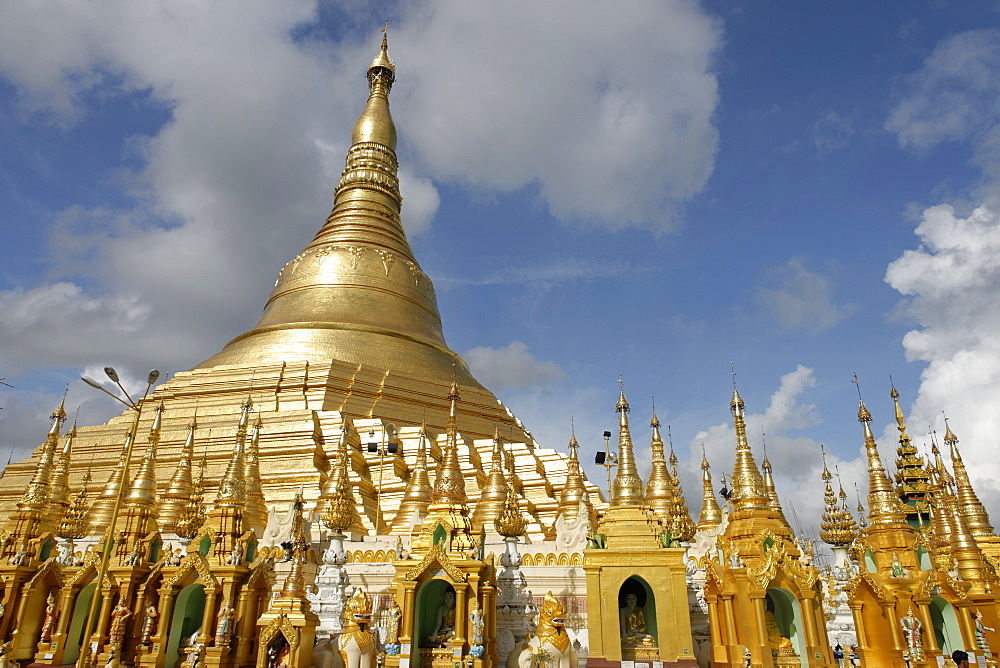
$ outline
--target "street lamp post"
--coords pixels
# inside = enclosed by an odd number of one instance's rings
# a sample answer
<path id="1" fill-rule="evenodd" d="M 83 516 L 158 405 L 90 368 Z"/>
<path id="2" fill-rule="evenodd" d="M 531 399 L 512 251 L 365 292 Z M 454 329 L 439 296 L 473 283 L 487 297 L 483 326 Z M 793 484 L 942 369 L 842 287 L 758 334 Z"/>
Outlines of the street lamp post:
<path id="1" fill-rule="evenodd" d="M 91 599 L 84 627 L 86 640 L 81 647 L 79 657 L 76 665 L 81 668 L 88 668 L 91 664 L 92 654 L 96 649 L 92 637 L 102 585 L 107 573 L 111 550 L 113 546 L 117 521 L 124 494 L 124 487 L 129 478 L 128 470 L 137 433 L 143 404 L 149 391 L 160 375 L 158 370 L 151 370 L 148 376 L 146 388 L 142 397 L 138 402 L 134 401 L 122 385 L 118 375 L 112 367 L 104 367 L 105 373 L 118 387 L 126 397 L 127 401 L 105 389 L 101 384 L 89 377 L 81 377 L 85 383 L 105 393 L 134 411 L 132 424 L 127 438 L 122 481 L 118 488 L 107 532 L 103 539 L 101 558 L 97 575 L 95 590 Z"/>
<path id="2" fill-rule="evenodd" d="M 617 453 L 610 451 L 609 441 L 612 434 L 610 431 L 604 431 L 603 436 L 605 443 L 605 448 L 604 452 L 597 451 L 595 458 L 595 463 L 605 467 L 607 471 L 608 487 L 608 499 L 611 500 L 611 469 L 617 466 Z"/>

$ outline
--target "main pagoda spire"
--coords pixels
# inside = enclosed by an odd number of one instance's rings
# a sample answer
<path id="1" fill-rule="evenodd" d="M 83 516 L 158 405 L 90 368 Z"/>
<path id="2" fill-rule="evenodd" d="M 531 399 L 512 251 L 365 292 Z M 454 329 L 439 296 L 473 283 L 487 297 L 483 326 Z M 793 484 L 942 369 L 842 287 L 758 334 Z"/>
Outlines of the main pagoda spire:
<path id="1" fill-rule="evenodd" d="M 402 226 L 395 128 L 389 106 L 389 94 L 396 77 L 395 65 L 389 56 L 386 37 L 368 69 L 369 97 L 355 127 L 331 213 L 312 242 L 282 269 L 260 319 L 251 330 L 233 339 L 220 353 L 199 365 L 201 369 L 226 364 L 256 365 L 293 358 L 323 363 L 333 359 L 383 370 L 414 374 L 445 382 L 457 376 L 458 383 L 479 388 L 461 358 L 446 346 L 432 282 L 416 261 Z"/>

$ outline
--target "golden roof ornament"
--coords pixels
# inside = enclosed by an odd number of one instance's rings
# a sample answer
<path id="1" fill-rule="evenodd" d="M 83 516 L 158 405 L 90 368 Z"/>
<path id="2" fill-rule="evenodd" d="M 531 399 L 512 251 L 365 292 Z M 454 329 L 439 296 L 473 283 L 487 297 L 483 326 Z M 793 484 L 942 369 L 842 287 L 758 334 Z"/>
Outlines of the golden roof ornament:
<path id="1" fill-rule="evenodd" d="M 41 521 L 48 508 L 52 490 L 53 463 L 63 422 L 66 417 L 65 408 L 65 394 L 60 403 L 50 417 L 52 423 L 42 447 L 34 474 L 29 482 L 21 499 L 17 504 L 18 510 L 29 511 L 38 515 L 37 521 Z"/>
<path id="2" fill-rule="evenodd" d="M 74 497 L 72 503 L 63 516 L 56 532 L 58 537 L 70 540 L 77 540 L 85 537 L 89 529 L 87 494 L 87 487 L 91 479 L 89 469 L 82 482 L 81 487 Z"/>
<path id="3" fill-rule="evenodd" d="M 194 438 L 197 427 L 197 421 L 194 417 L 188 425 L 188 432 L 182 448 L 177 467 L 169 482 L 166 490 L 159 496 L 158 519 L 161 530 L 171 532 L 176 530 L 177 524 L 183 515 L 194 493 L 194 486 L 192 474 L 194 451 Z"/>
<path id="4" fill-rule="evenodd" d="M 823 465 L 822 478 L 824 482 L 824 511 L 821 521 L 820 538 L 825 542 L 836 547 L 844 546 L 850 544 L 854 538 L 853 534 L 845 524 L 842 508 L 838 504 L 837 496 L 834 492 L 831 484 L 832 476 L 827 467 L 825 456 L 825 451 L 821 446 Z"/>
<path id="5" fill-rule="evenodd" d="M 135 509 L 140 506 L 152 508 L 156 500 L 156 481 L 155 477 L 156 457 L 162 426 L 162 416 L 165 408 L 162 400 L 157 407 L 148 437 L 146 449 L 135 476 L 130 485 L 129 491 L 123 502 L 123 507 Z"/>
<path id="6" fill-rule="evenodd" d="M 527 524 L 520 510 L 515 484 L 513 463 L 511 460 L 507 478 L 508 492 L 504 504 L 503 510 L 498 518 L 493 522 L 498 533 L 506 538 L 516 538 L 524 534 Z"/>
<path id="7" fill-rule="evenodd" d="M 848 504 L 847 495 L 843 487 L 838 466 L 837 475 L 839 490 L 840 514 L 843 530 L 850 534 L 852 543 L 858 534 L 858 525 L 855 521 Z"/>
<path id="8" fill-rule="evenodd" d="M 959 440 L 952 431 L 946 417 L 946 432 L 944 438 L 945 444 L 949 446 L 956 487 L 956 502 L 959 510 L 974 537 L 988 537 L 993 535 L 993 527 L 987 512 L 984 506 L 979 499 L 972 485 L 965 465 L 958 448 Z"/>
<path id="9" fill-rule="evenodd" d="M 615 410 L 619 413 L 619 433 L 618 466 L 615 478 L 612 484 L 610 506 L 640 506 L 644 505 L 643 485 L 637 469 L 629 427 L 628 420 L 629 405 L 625 397 L 621 378 L 619 378 L 620 394 Z"/>
<path id="10" fill-rule="evenodd" d="M 204 454 L 200 466 L 200 475 L 194 484 L 192 493 L 175 525 L 175 532 L 183 538 L 192 539 L 197 535 L 206 520 L 203 501 L 204 497 L 204 477 L 206 465 L 206 458 Z"/>
<path id="11" fill-rule="evenodd" d="M 260 435 L 263 425 L 259 412 L 253 425 L 249 446 L 246 453 L 245 463 L 246 499 L 246 509 L 244 513 L 244 526 L 261 534 L 267 523 L 268 513 L 262 489 L 262 483 L 259 465 L 259 449 Z"/>
<path id="12" fill-rule="evenodd" d="M 347 421 L 345 416 L 342 430 L 336 465 L 328 483 L 331 493 L 328 500 L 327 509 L 321 519 L 326 527 L 335 535 L 340 535 L 356 526 L 360 522 L 358 514 L 352 486 L 350 482 L 348 464 L 349 458 Z"/>
<path id="13" fill-rule="evenodd" d="M 416 524 L 417 518 L 421 518 L 426 514 L 427 508 L 433 499 L 433 488 L 430 482 L 427 465 L 427 451 L 426 446 L 427 440 L 426 425 L 422 424 L 420 429 L 418 447 L 415 464 L 411 474 L 398 510 L 392 521 L 391 532 L 393 533 L 405 530 L 412 524 Z"/>
<path id="14" fill-rule="evenodd" d="M 668 437 L 670 452 L 669 460 L 671 481 L 675 492 L 671 515 L 670 530 L 674 538 L 681 541 L 690 541 L 696 532 L 697 528 L 690 515 L 679 479 L 678 470 L 678 459 L 674 452 L 671 432 L 668 424 Z"/>
<path id="15" fill-rule="evenodd" d="M 705 449 L 704 443 L 702 443 L 703 458 L 701 464 L 703 488 L 703 497 L 699 515 L 698 530 L 706 530 L 719 526 L 722 521 L 722 515 L 720 507 L 716 499 L 712 481 L 710 468 Z"/>
<path id="16" fill-rule="evenodd" d="M 761 465 L 764 487 L 769 498 L 769 507 L 776 512 L 780 521 L 787 526 L 789 526 L 782 509 L 780 503 L 772 473 L 772 466 L 767 456 L 766 449 L 765 435 L 762 430 L 762 445 L 763 457 Z"/>
<path id="17" fill-rule="evenodd" d="M 503 510 L 505 501 L 508 494 L 508 486 L 504 475 L 502 441 L 497 426 L 494 430 L 491 466 L 486 482 L 482 488 L 471 519 L 473 528 L 478 531 L 486 524 L 495 520 Z"/>
<path id="18" fill-rule="evenodd" d="M 306 597 L 306 588 L 304 568 L 305 557 L 309 542 L 303 531 L 303 519 L 302 515 L 303 505 L 301 497 L 297 494 L 292 506 L 291 548 L 292 554 L 292 566 L 284 582 L 280 597 L 287 600 L 300 600 Z"/>
<path id="19" fill-rule="evenodd" d="M 245 532 L 243 518 L 246 506 L 245 455 L 247 429 L 252 402 L 249 395 L 242 405 L 233 451 L 224 474 L 220 482 L 215 500 L 209 516 L 212 521 L 212 526 L 218 533 L 229 537 L 230 544 L 235 548 L 235 540 Z M 227 551 L 234 548 L 223 545 L 215 549 Z"/>

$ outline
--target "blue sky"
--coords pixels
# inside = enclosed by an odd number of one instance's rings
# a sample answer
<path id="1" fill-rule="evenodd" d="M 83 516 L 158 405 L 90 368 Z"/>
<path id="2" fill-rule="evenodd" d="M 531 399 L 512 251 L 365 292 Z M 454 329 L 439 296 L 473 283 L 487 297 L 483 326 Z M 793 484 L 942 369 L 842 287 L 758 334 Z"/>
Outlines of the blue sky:
<path id="1" fill-rule="evenodd" d="M 765 439 L 780 491 L 806 528 L 818 523 L 821 442 L 850 484 L 864 476 L 853 373 L 857 372 L 888 465 L 895 446 L 888 378 L 896 380 L 916 444 L 948 414 L 989 507 L 1000 503 L 999 469 L 988 456 L 1000 410 L 1000 226 L 996 201 L 1000 129 L 1000 34 L 996 2 L 791 3 L 681 2 L 498 4 L 427 0 L 402 5 L 297 1 L 278 4 L 61 2 L 0 8 L 0 255 L 0 375 L 15 387 L 0 389 L 0 446 L 24 455 L 44 438 L 49 411 L 67 383 L 83 424 L 102 422 L 115 410 L 75 379 L 109 362 L 137 379 L 152 365 L 169 372 L 191 368 L 255 322 L 279 267 L 307 244 L 328 213 L 350 132 L 367 92 L 363 76 L 387 17 L 398 79 L 390 98 L 399 133 L 405 222 L 418 260 L 436 284 L 447 340 L 546 447 L 565 448 L 571 415 L 588 461 L 614 423 L 618 376 L 622 374 L 643 463 L 651 401 L 671 430 L 693 506 L 702 441 L 717 474 L 731 466 L 733 442 L 728 409 L 733 361 L 748 410 L 752 446 Z"/>

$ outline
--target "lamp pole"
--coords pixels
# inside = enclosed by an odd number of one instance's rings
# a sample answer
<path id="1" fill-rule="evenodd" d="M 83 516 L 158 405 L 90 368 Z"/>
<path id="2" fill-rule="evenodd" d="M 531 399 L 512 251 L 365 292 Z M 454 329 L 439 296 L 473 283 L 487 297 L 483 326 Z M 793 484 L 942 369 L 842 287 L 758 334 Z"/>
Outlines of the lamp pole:
<path id="1" fill-rule="evenodd" d="M 138 402 L 134 401 L 122 385 L 118 375 L 112 367 L 104 367 L 105 373 L 120 389 L 128 401 L 107 390 L 96 381 L 88 377 L 81 377 L 85 383 L 105 393 L 134 411 L 133 419 L 125 448 L 124 465 L 121 483 L 118 488 L 107 532 L 104 536 L 100 563 L 96 579 L 95 591 L 92 595 L 84 627 L 86 641 L 81 647 L 76 665 L 80 668 L 89 668 L 92 659 L 91 654 L 96 648 L 92 638 L 93 628 L 96 620 L 98 603 L 101 596 L 101 588 L 107 573 L 111 549 L 113 545 L 117 521 L 124 494 L 124 487 L 129 478 L 128 470 L 137 433 L 143 404 L 149 391 L 160 375 L 158 370 L 151 370 L 148 376 L 146 388 L 142 397 Z"/>

